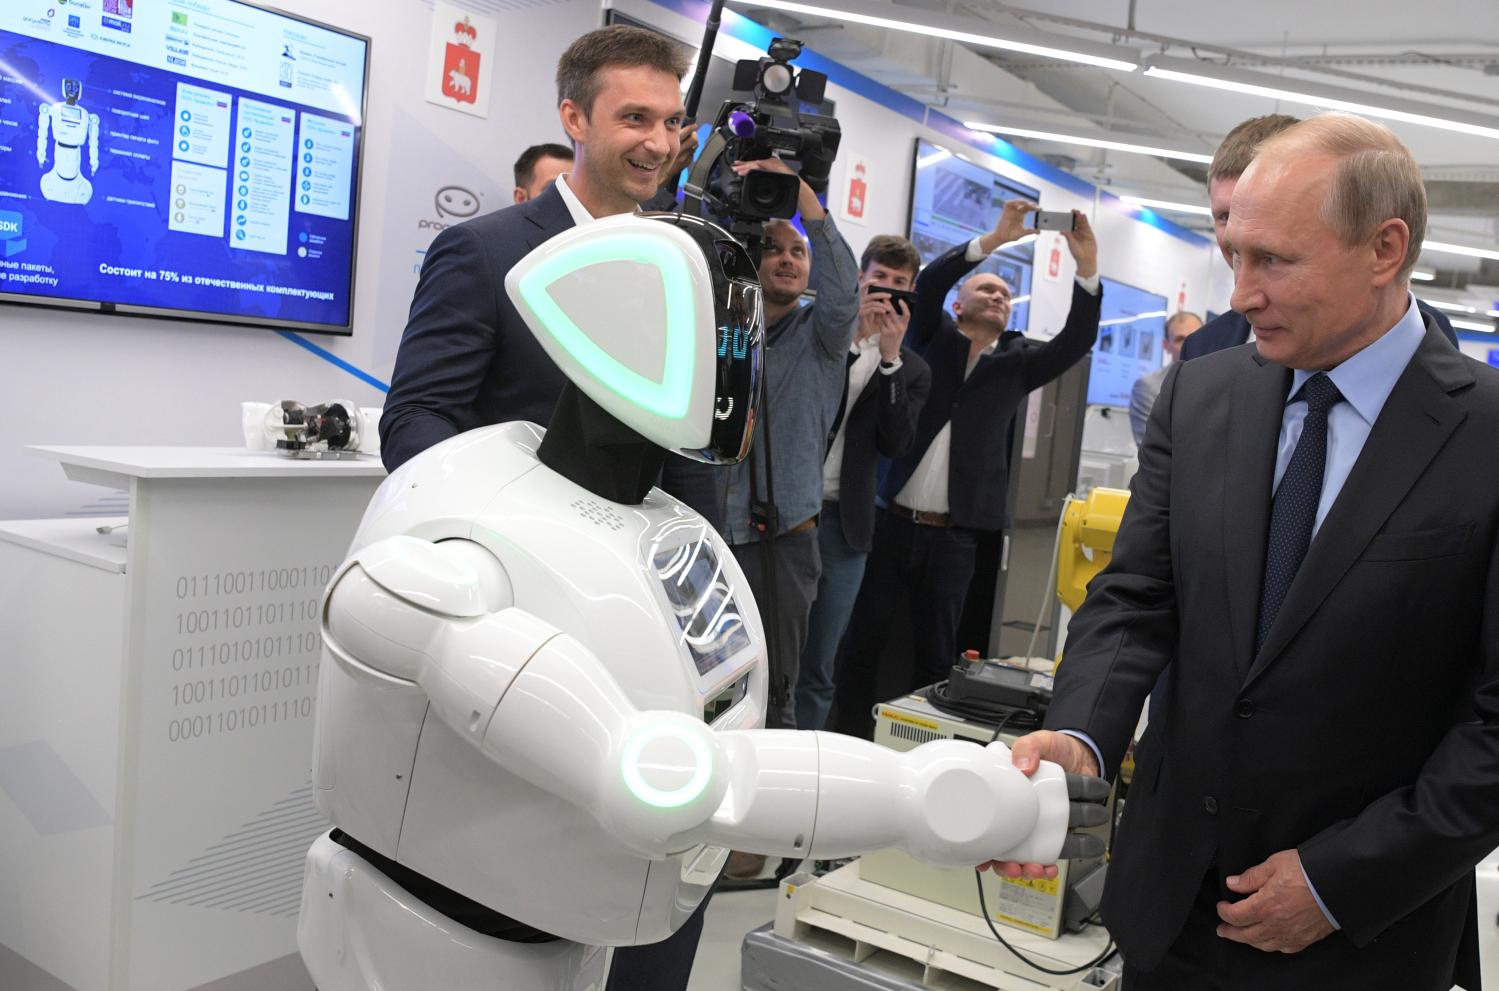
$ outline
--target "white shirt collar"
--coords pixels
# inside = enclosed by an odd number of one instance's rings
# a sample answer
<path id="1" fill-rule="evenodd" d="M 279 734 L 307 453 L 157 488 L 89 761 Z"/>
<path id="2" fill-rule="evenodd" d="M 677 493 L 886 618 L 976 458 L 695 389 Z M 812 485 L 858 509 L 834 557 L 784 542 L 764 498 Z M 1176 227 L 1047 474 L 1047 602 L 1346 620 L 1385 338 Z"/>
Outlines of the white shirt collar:
<path id="1" fill-rule="evenodd" d="M 1398 380 L 1425 338 L 1425 323 L 1414 297 L 1408 293 L 1408 309 L 1397 323 L 1382 336 L 1329 371 L 1328 375 L 1351 407 L 1370 425 L 1374 423 Z M 1298 369 L 1294 373 L 1289 401 L 1297 396 L 1301 386 L 1316 372 Z"/>
<path id="2" fill-rule="evenodd" d="M 570 188 L 567 180 L 571 173 L 566 173 L 558 176 L 554 182 L 568 210 L 575 225 L 581 226 L 595 219 Z"/>

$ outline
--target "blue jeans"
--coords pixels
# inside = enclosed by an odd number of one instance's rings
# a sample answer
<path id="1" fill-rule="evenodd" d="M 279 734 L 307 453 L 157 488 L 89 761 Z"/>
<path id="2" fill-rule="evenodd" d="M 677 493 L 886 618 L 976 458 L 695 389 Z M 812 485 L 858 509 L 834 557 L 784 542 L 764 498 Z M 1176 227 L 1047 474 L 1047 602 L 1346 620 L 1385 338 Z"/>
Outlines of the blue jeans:
<path id="1" fill-rule="evenodd" d="M 822 567 L 816 598 L 811 611 L 805 648 L 801 657 L 795 693 L 795 708 L 797 727 L 804 730 L 819 730 L 823 728 L 834 697 L 834 662 L 838 647 L 854 607 L 864 573 L 867 554 L 850 546 L 843 533 L 839 503 L 824 502 L 818 528 Z"/>

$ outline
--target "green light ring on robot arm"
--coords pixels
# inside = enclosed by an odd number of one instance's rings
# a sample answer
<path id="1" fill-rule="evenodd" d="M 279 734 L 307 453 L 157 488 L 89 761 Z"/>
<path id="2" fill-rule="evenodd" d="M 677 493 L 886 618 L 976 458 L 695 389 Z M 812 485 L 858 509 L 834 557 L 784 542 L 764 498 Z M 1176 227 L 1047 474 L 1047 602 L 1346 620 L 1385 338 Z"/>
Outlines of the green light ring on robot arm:
<path id="1" fill-rule="evenodd" d="M 519 293 L 553 339 L 602 384 L 639 406 L 667 419 L 681 419 L 687 414 L 692 390 L 697 300 L 687 262 L 680 249 L 659 237 L 648 237 L 633 233 L 616 233 L 567 249 L 540 263 L 518 282 Z M 662 380 L 657 382 L 629 368 L 594 342 L 561 308 L 547 291 L 553 283 L 591 265 L 625 260 L 654 267 L 662 276 L 667 318 L 665 357 Z"/>
<path id="2" fill-rule="evenodd" d="M 626 786 L 641 801 L 656 808 L 671 809 L 686 805 L 702 795 L 710 782 L 713 770 L 713 755 L 702 738 L 668 722 L 648 726 L 634 734 L 625 745 L 621 757 L 621 769 Z M 646 781 L 640 770 L 640 760 L 647 744 L 664 737 L 672 737 L 686 744 L 695 761 L 694 773 L 684 785 L 668 791 L 657 788 Z"/>

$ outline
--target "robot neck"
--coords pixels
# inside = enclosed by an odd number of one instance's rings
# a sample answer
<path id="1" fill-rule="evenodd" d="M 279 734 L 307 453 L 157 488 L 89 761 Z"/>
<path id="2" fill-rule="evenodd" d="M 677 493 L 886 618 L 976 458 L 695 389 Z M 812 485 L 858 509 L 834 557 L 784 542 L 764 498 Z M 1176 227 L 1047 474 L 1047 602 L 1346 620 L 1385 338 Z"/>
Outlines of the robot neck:
<path id="1" fill-rule="evenodd" d="M 553 470 L 604 499 L 620 504 L 639 505 L 657 481 L 667 453 L 609 414 L 569 381 L 565 386 L 538 451 L 539 460 Z"/>

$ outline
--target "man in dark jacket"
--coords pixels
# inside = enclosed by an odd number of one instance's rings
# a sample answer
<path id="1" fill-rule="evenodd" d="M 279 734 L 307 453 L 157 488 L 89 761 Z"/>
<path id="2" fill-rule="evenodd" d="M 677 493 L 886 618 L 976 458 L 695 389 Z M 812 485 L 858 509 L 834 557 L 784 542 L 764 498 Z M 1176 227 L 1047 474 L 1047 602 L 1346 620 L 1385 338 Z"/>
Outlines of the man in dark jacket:
<path id="1" fill-rule="evenodd" d="M 1016 199 L 1006 204 L 995 230 L 947 252 L 925 269 L 917 279 L 918 301 L 906 342 L 931 367 L 932 385 L 910 452 L 893 461 L 883 484 L 873 546 L 837 677 L 838 730 L 867 737 L 880 660 L 892 613 L 907 596 L 913 630 L 912 687 L 943 679 L 956 657 L 956 631 L 974 567 L 977 533 L 1006 528 L 1010 437 L 1014 414 L 1029 392 L 1058 377 L 1088 353 L 1097 336 L 1101 300 L 1095 237 L 1086 215 L 1074 210 L 1075 230 L 1062 233 L 1077 267 L 1070 311 L 1062 331 L 1044 344 L 1006 330 L 1011 308 L 1011 289 L 999 276 L 983 272 L 965 280 L 954 308 L 956 323 L 945 322 L 941 304 L 951 287 L 989 253 L 1034 231 L 1024 226 L 1024 216 L 1037 205 Z"/>
<path id="2" fill-rule="evenodd" d="M 823 470 L 823 502 L 817 531 L 822 568 L 808 624 L 807 642 L 801 657 L 795 695 L 797 728 L 821 730 L 833 701 L 833 660 L 854 606 L 873 539 L 879 460 L 906 454 L 914 440 L 917 420 L 930 386 L 931 374 L 924 360 L 902 344 L 912 312 L 906 302 L 872 290 L 883 288 L 909 292 L 920 268 L 920 255 L 908 239 L 893 235 L 872 237 L 861 258 L 859 326 L 848 352 L 844 394 L 829 435 Z"/>

